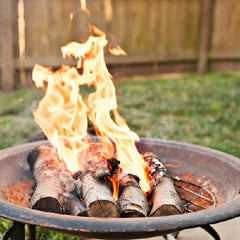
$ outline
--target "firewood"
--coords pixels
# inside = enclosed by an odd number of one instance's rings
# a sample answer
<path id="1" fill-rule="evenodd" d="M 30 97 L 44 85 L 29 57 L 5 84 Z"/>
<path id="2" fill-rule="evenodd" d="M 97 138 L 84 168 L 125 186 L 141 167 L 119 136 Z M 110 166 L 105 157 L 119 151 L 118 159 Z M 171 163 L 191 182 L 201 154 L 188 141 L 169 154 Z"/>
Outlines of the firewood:
<path id="1" fill-rule="evenodd" d="M 88 216 L 87 208 L 86 207 L 85 203 L 81 201 L 78 197 L 71 193 L 63 193 L 60 197 L 61 207 L 64 213 L 67 214 L 78 216 Z"/>
<path id="2" fill-rule="evenodd" d="M 96 217 L 119 217 L 119 210 L 117 205 L 113 198 L 111 190 L 109 184 L 103 179 L 105 178 L 95 178 L 90 172 L 85 174 L 84 174 L 81 179 L 82 183 L 82 192 L 84 201 L 87 207 L 89 216 Z"/>
<path id="3" fill-rule="evenodd" d="M 98 159 L 94 159 L 93 161 L 89 162 L 89 165 L 87 171 L 91 171 L 92 175 L 96 178 L 102 178 L 107 176 L 111 177 L 112 175 L 118 171 L 118 164 L 120 163 L 117 159 L 113 158 L 106 159 L 102 158 L 100 160 Z"/>
<path id="4" fill-rule="evenodd" d="M 81 182 L 82 171 L 80 170 L 72 174 L 73 179 L 75 179 L 75 187 L 74 191 L 76 196 L 80 199 L 83 199 L 82 188 L 82 180 Z"/>
<path id="5" fill-rule="evenodd" d="M 118 165 L 120 162 L 114 158 L 108 159 L 101 158 L 103 159 L 92 159 L 87 163 L 89 163 L 85 170 L 82 172 L 75 173 L 73 177 L 76 179 L 77 183 L 76 182 L 78 197 L 82 197 L 87 207 L 88 213 L 89 216 L 98 217 L 119 217 L 119 210 L 118 206 L 114 200 L 112 195 L 111 186 L 106 179 L 116 172 L 118 171 Z"/>
<path id="6" fill-rule="evenodd" d="M 119 197 L 118 201 L 117 201 L 120 207 L 121 215 L 123 217 L 145 217 L 148 215 L 149 209 L 149 205 L 146 197 L 142 191 L 139 185 L 139 181 L 138 177 L 130 174 L 126 174 L 122 173 L 120 174 L 119 175 Z"/>
<path id="7" fill-rule="evenodd" d="M 29 153 L 28 158 L 28 162 L 31 170 L 36 181 L 36 188 L 34 193 L 30 202 L 30 207 L 34 209 L 50 212 L 61 212 L 61 206 L 59 200 L 59 196 L 65 192 L 69 193 L 74 190 L 75 186 L 74 184 L 74 180 L 71 175 L 71 174 L 67 169 L 65 164 L 63 160 L 59 159 L 58 154 L 56 149 L 50 146 L 44 145 L 38 147 Z"/>
<path id="8" fill-rule="evenodd" d="M 174 215 L 182 213 L 182 204 L 180 199 L 174 187 L 174 184 L 172 180 L 170 172 L 166 168 L 163 163 L 159 160 L 157 156 L 152 153 L 145 153 L 144 156 L 145 161 L 147 162 L 150 168 L 150 173 L 152 177 L 151 185 L 152 187 L 151 199 L 152 205 L 151 211 L 149 215 L 153 217 L 161 216 Z"/>

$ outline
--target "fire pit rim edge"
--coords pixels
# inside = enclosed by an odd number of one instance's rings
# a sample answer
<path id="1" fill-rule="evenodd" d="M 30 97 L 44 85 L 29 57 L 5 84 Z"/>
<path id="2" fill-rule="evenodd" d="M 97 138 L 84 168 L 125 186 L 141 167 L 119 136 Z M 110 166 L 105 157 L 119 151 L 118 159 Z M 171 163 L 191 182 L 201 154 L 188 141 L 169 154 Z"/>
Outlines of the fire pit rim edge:
<path id="1" fill-rule="evenodd" d="M 239 198 L 216 208 L 187 214 L 169 216 L 159 217 L 135 218 L 112 218 L 109 222 L 109 218 L 85 217 L 72 216 L 68 215 L 63 215 L 55 213 L 51 213 L 34 210 L 8 203 L 0 200 L 0 216 L 10 220 L 23 222 L 29 224 L 58 230 L 62 230 L 64 228 L 71 229 L 71 231 L 84 232 L 89 231 L 97 233 L 105 232 L 109 233 L 130 232 L 148 232 L 154 229 L 153 232 L 159 231 L 159 232 L 168 230 L 175 231 L 211 224 L 217 223 L 235 218 L 240 216 L 240 198 Z"/>

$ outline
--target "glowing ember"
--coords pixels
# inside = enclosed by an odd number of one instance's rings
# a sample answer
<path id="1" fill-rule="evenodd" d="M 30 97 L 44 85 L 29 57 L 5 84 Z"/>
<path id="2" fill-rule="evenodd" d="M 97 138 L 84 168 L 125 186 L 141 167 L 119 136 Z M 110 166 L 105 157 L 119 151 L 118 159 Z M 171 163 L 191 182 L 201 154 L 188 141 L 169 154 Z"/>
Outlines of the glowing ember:
<path id="1" fill-rule="evenodd" d="M 78 59 L 77 68 L 63 65 L 58 71 L 54 72 L 50 68 L 46 68 L 36 64 L 33 70 L 33 77 L 36 87 L 44 88 L 47 84 L 46 93 L 41 101 L 37 110 L 33 113 L 35 120 L 40 126 L 52 144 L 57 148 L 59 156 L 65 161 L 69 170 L 73 172 L 84 169 L 87 165 L 88 159 L 105 157 L 105 160 L 114 156 L 120 161 L 120 166 L 126 173 L 130 173 L 136 175 L 140 178 L 140 186 L 145 193 L 149 190 L 149 185 L 147 177 L 146 164 L 142 156 L 136 149 L 135 142 L 140 139 L 135 133 L 131 131 L 124 120 L 117 111 L 117 104 L 114 86 L 104 60 L 104 48 L 107 44 L 106 35 L 100 30 L 91 26 L 94 32 L 101 35 L 96 37 L 90 36 L 88 40 L 83 44 L 72 42 L 61 48 L 64 57 L 74 57 Z M 92 122 L 101 142 L 99 143 L 89 143 L 87 131 L 88 125 L 88 119 Z M 81 85 L 95 86 L 95 92 L 90 93 L 87 98 L 83 100 L 81 93 Z M 81 74 L 77 70 L 81 69 Z"/>

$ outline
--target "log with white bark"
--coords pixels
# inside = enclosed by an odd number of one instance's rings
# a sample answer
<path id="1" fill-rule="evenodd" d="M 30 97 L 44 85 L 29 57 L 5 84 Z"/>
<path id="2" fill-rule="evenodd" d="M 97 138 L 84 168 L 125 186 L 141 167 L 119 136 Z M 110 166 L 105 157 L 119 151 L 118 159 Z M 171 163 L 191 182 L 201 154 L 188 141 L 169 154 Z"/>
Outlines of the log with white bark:
<path id="1" fill-rule="evenodd" d="M 113 200 L 111 185 L 107 180 L 114 173 L 118 170 L 118 166 L 119 162 L 115 159 L 111 159 L 107 160 L 105 159 L 101 159 L 98 161 L 92 161 L 87 167 L 84 172 L 76 177 L 81 180 L 78 184 L 78 192 L 80 192 L 85 203 L 88 211 L 88 215 L 94 217 L 119 217 L 120 215 L 118 206 L 114 199 Z"/>
<path id="2" fill-rule="evenodd" d="M 126 174 L 123 173 L 119 174 L 119 197 L 118 202 L 120 209 L 122 218 L 123 217 L 145 217 L 148 215 L 149 209 L 149 205 L 146 197 L 142 191 L 139 185 L 139 181 L 138 177 L 130 174 Z"/>
<path id="3" fill-rule="evenodd" d="M 152 153 L 144 153 L 144 159 L 148 164 L 150 173 L 152 177 L 151 184 L 152 188 L 151 199 L 152 207 L 149 216 L 154 217 L 161 216 L 174 215 L 182 213 L 182 204 L 180 199 L 175 189 L 173 181 L 170 173 L 163 164 L 157 156 Z"/>
<path id="4" fill-rule="evenodd" d="M 84 174 L 81 179 L 82 183 L 82 192 L 84 201 L 87 207 L 89 216 L 96 217 L 119 217 L 119 210 L 117 205 L 113 198 L 112 193 L 110 186 L 105 180 L 104 178 L 96 178 L 90 173 Z"/>
<path id="5" fill-rule="evenodd" d="M 65 192 L 69 193 L 73 191 L 75 187 L 75 181 L 72 177 L 70 172 L 68 171 L 64 162 L 58 156 L 57 150 L 51 146 L 43 145 L 38 147 L 29 153 L 28 158 L 28 162 L 31 170 L 36 181 L 36 188 L 34 193 L 30 202 L 30 207 L 34 209 L 51 212 L 61 212 L 61 204 L 59 200 L 59 196 Z"/>

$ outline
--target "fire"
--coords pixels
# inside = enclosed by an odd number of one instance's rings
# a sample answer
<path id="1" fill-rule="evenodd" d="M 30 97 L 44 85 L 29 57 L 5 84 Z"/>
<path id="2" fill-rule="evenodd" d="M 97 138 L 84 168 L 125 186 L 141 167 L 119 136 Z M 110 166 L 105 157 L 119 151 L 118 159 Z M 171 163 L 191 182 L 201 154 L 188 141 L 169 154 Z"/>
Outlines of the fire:
<path id="1" fill-rule="evenodd" d="M 126 56 L 128 54 L 118 45 L 117 44 L 115 48 L 109 48 L 109 52 L 113 55 L 120 56 L 118 55 L 122 55 Z"/>
<path id="2" fill-rule="evenodd" d="M 108 42 L 105 34 L 98 29 L 92 26 L 93 30 L 100 35 L 96 37 L 92 36 L 84 43 L 71 42 L 65 46 L 61 48 L 63 57 L 74 57 L 78 60 L 77 67 L 71 67 L 63 65 L 59 70 L 53 72 L 51 68 L 47 68 L 36 64 L 33 70 L 33 77 L 36 87 L 46 89 L 45 95 L 40 102 L 37 110 L 33 113 L 35 121 L 38 123 L 52 144 L 57 148 L 59 156 L 65 161 L 69 170 L 73 172 L 86 168 L 87 161 L 92 158 L 104 157 L 106 159 L 110 158 L 114 156 L 120 161 L 120 166 L 124 172 L 136 175 L 140 178 L 140 186 L 144 192 L 148 192 L 150 188 L 146 171 L 147 166 L 142 156 L 137 150 L 135 145 L 135 141 L 140 141 L 138 135 L 130 130 L 125 121 L 118 113 L 114 86 L 104 60 L 104 48 Z M 99 138 L 100 143 L 93 143 L 89 141 L 89 137 L 87 132 L 88 124 L 88 119 L 92 122 Z M 85 100 L 81 95 L 81 85 L 95 86 L 95 92 L 90 93 Z"/>
<path id="3" fill-rule="evenodd" d="M 87 10 L 86 0 L 80 0 L 80 2 L 81 10 L 84 11 L 89 15 L 90 15 L 90 13 L 88 9 Z"/>

